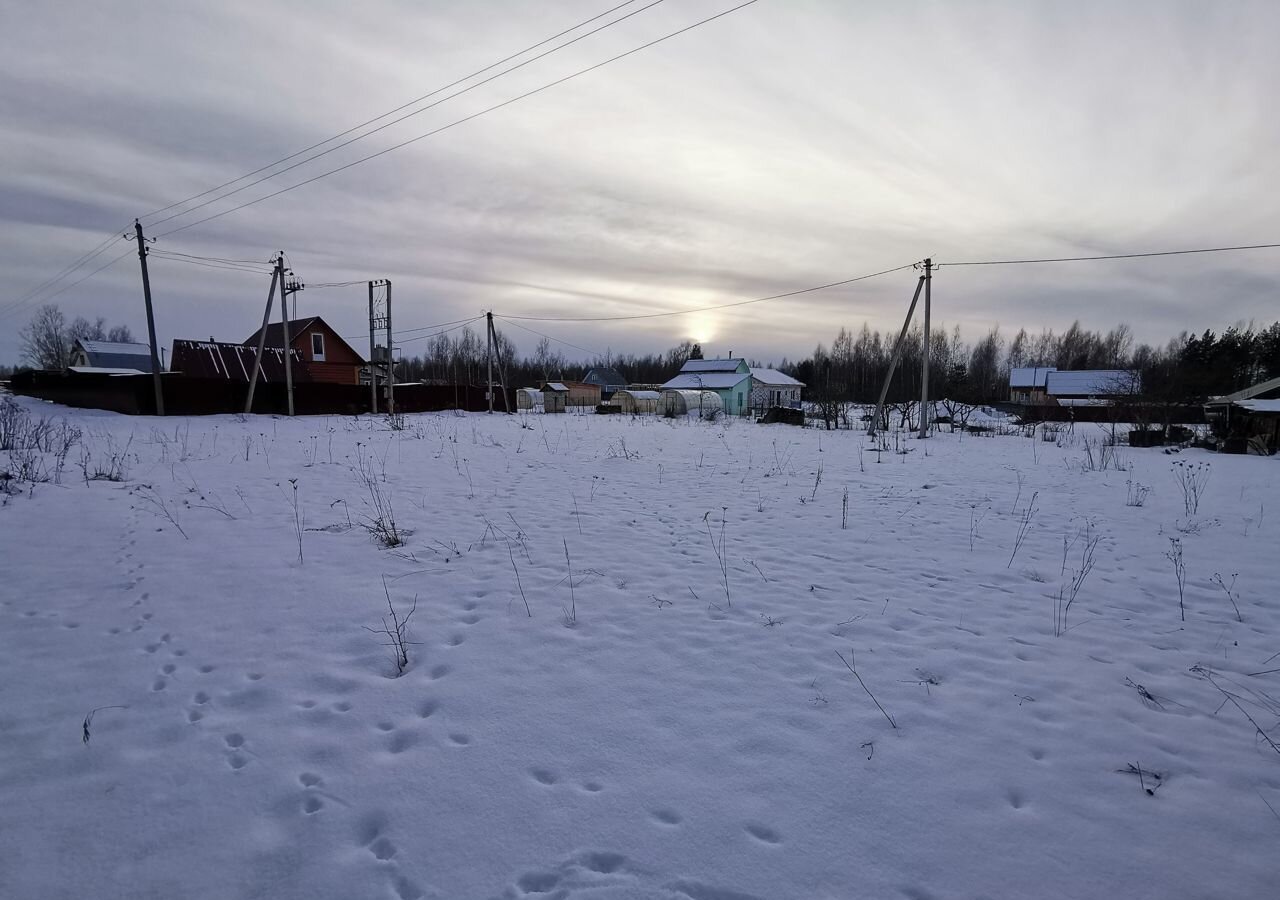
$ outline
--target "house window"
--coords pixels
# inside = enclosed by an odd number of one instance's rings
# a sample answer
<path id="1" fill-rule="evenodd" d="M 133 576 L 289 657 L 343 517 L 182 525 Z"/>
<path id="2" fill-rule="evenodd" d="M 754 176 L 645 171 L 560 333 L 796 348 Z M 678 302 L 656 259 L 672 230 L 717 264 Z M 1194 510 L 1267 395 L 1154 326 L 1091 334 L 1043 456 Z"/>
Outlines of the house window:
<path id="1" fill-rule="evenodd" d="M 321 333 L 311 333 L 312 355 L 313 359 L 317 361 L 325 361 L 324 335 Z"/>

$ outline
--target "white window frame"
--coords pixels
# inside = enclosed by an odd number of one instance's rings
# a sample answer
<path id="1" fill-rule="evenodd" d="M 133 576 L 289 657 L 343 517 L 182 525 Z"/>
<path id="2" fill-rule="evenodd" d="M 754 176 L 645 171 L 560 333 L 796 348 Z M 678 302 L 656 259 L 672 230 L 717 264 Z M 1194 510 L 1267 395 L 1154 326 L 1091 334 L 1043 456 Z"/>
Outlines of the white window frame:
<path id="1" fill-rule="evenodd" d="M 311 332 L 311 342 L 312 358 L 316 361 L 325 361 L 325 349 L 324 334 L 319 332 Z M 318 350 L 317 347 L 317 338 L 318 340 Z"/>

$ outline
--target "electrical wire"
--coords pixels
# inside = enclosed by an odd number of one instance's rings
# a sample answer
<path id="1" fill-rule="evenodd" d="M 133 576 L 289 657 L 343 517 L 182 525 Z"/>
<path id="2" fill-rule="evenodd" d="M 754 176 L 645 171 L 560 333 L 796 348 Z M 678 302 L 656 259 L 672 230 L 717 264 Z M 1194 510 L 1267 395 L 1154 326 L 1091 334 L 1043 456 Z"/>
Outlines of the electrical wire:
<path id="1" fill-rule="evenodd" d="M 758 0 L 746 0 L 737 5 L 609 58 L 544 84 L 536 88 L 424 133 L 281 189 L 222 211 L 169 230 L 156 237 L 164 237 L 222 217 L 281 195 L 369 161 L 528 98 L 697 28 L 758 2 Z"/>
<path id="2" fill-rule="evenodd" d="M 103 265 L 93 270 L 81 278 L 69 284 L 65 285 L 58 290 L 43 297 L 45 301 L 50 300 L 73 288 L 119 262 L 126 257 L 132 255 L 136 252 L 133 248 L 130 248 L 123 253 L 115 257 Z M 0 312 L 0 316 L 4 315 Z"/>
<path id="3" fill-rule="evenodd" d="M 197 260 L 230 264 L 239 264 L 273 266 L 275 260 L 247 259 L 234 259 L 188 254 L 164 248 L 157 248 L 152 252 L 162 253 L 168 256 L 174 256 Z"/>
<path id="4" fill-rule="evenodd" d="M 94 248 L 84 254 L 51 277 L 12 301 L 0 309 L 1 318 L 32 301 L 42 292 L 52 287 L 122 240 L 124 236 L 118 230 Z"/>
<path id="5" fill-rule="evenodd" d="M 934 263 L 934 268 L 953 266 L 976 266 L 1032 264 L 1144 258 L 1209 253 L 1280 248 L 1280 243 L 1260 244 L 1162 251 L 1073 257 L 1026 259 L 990 260 Z"/>
<path id="6" fill-rule="evenodd" d="M 274 172 L 266 174 L 235 189 L 149 223 L 150 228 L 191 213 L 307 164 L 447 102 L 524 67 L 666 1 L 652 0 L 647 5 L 541 53 L 425 106 L 384 123 L 362 134 L 328 148 Z"/>
<path id="7" fill-rule="evenodd" d="M 599 358 L 603 358 L 604 354 L 580 346 L 541 332 L 515 322 L 506 317 L 494 314 L 495 318 L 506 322 L 515 327 L 555 342 L 589 354 L 594 357 Z"/>
<path id="8" fill-rule="evenodd" d="M 690 314 L 725 309 L 797 296 L 843 286 L 911 268 L 917 263 L 909 263 L 899 266 L 864 275 L 825 284 L 773 295 L 728 303 L 690 309 L 657 313 L 599 317 L 550 317 L 503 315 L 504 319 L 511 320 L 551 322 L 599 322 L 650 319 Z"/>
<path id="9" fill-rule="evenodd" d="M 197 194 L 145 214 L 142 218 L 148 218 L 178 207 L 216 192 L 332 142 L 404 110 L 506 63 L 631 4 L 637 0 L 627 0 L 573 26 L 503 58 L 468 75 L 442 86 L 384 113 L 287 156 L 280 158 L 257 169 Z"/>
<path id="10" fill-rule="evenodd" d="M 266 276 L 271 275 L 271 269 L 261 269 L 251 268 L 247 266 L 231 265 L 174 257 L 168 257 L 153 250 L 148 253 L 148 257 L 166 261 L 198 266 L 213 269 L 244 272 L 257 275 Z"/>
<path id="11" fill-rule="evenodd" d="M 449 328 L 431 334 L 421 335 L 398 342 L 402 345 L 406 343 L 433 338 L 457 330 L 485 318 L 483 314 Z"/>

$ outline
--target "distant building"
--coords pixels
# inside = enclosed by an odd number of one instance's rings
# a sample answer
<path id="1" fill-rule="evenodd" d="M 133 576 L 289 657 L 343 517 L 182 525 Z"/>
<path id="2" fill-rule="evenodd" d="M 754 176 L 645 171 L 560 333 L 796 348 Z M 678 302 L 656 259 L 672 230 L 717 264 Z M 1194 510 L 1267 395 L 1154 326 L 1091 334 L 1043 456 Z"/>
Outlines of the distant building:
<path id="1" fill-rule="evenodd" d="M 593 407 L 601 403 L 601 388 L 599 384 L 575 381 L 561 381 L 555 383 L 562 386 L 566 391 L 565 401 L 567 407 Z"/>
<path id="2" fill-rule="evenodd" d="M 1009 378 L 1010 402 L 1028 405 L 1042 405 L 1047 402 L 1046 391 L 1046 381 L 1049 373 L 1057 371 L 1055 367 L 1019 367 L 1011 369 Z"/>
<path id="3" fill-rule="evenodd" d="M 602 399 L 609 399 L 617 391 L 626 387 L 627 382 L 616 369 L 609 367 L 592 367 L 583 378 L 583 383 L 599 385 Z"/>
<path id="4" fill-rule="evenodd" d="M 1131 397 L 1138 393 L 1139 379 L 1137 372 L 1125 370 L 1089 370 L 1067 371 L 1056 370 L 1048 373 L 1046 378 L 1045 393 L 1049 402 L 1064 405 L 1091 403 L 1110 403 L 1121 397 Z"/>
<path id="5" fill-rule="evenodd" d="M 777 370 L 766 368 L 751 368 L 751 390 L 750 405 L 753 410 L 763 411 L 773 407 L 781 407 L 798 408 L 800 404 L 801 391 L 805 384 Z"/>
<path id="6" fill-rule="evenodd" d="M 366 364 L 365 360 L 319 316 L 289 321 L 289 346 L 299 354 L 303 362 L 303 374 L 295 372 L 293 377 L 308 381 L 347 384 L 361 384 L 361 370 Z M 266 347 L 283 348 L 286 344 L 281 323 L 271 323 L 266 330 Z M 256 349 L 262 329 L 246 338 L 244 344 Z"/>
<path id="7" fill-rule="evenodd" d="M 1132 396 L 1138 393 L 1140 382 L 1138 373 L 1130 370 L 1059 370 L 1054 367 L 1023 367 L 1010 370 L 1010 402 L 1026 405 L 1076 405 L 1109 403 L 1123 396 Z"/>
<path id="8" fill-rule="evenodd" d="M 117 374 L 152 373 L 150 345 L 141 343 L 126 343 L 76 339 L 73 343 L 70 358 L 70 368 L 77 371 L 98 370 L 108 370 Z"/>
<path id="9" fill-rule="evenodd" d="M 683 365 L 679 374 L 661 386 L 662 392 L 679 391 L 711 391 L 720 396 L 724 414 L 729 415 L 745 415 L 749 412 L 752 386 L 752 373 L 745 360 L 740 358 L 719 359 L 690 359 Z"/>

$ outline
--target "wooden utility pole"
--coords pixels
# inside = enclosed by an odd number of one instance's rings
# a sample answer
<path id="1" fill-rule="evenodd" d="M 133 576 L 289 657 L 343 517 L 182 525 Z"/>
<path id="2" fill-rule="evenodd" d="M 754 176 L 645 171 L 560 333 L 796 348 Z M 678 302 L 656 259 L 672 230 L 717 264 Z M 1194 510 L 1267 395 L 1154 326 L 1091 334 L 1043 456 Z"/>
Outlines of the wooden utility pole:
<path id="1" fill-rule="evenodd" d="M 158 350 L 148 269 L 146 243 L 140 221 L 135 218 L 135 236 L 140 262 L 147 321 L 156 410 L 156 415 L 165 416 L 161 378 L 161 366 Z"/>
<path id="2" fill-rule="evenodd" d="M 904 349 L 905 341 L 913 314 L 926 280 L 923 274 L 919 279 L 901 331 L 896 343 L 888 371 L 882 386 L 869 433 L 874 436 L 879 430 L 882 417 L 884 404 L 891 381 Z"/>
<path id="3" fill-rule="evenodd" d="M 369 369 L 371 396 L 371 413 L 376 415 L 378 406 L 377 397 L 377 374 L 375 358 L 376 354 L 374 306 L 374 281 L 369 281 L 368 286 L 368 304 L 369 326 Z"/>
<path id="4" fill-rule="evenodd" d="M 492 365 L 493 343 L 493 319 L 491 311 L 486 313 L 487 325 L 487 351 L 486 355 L 487 369 L 487 385 L 488 413 L 492 415 L 493 409 L 493 386 Z"/>
<path id="5" fill-rule="evenodd" d="M 268 327 L 276 289 L 280 279 L 280 270 L 278 266 L 272 269 L 272 278 L 261 328 L 259 334 L 259 338 L 255 361 L 249 385 L 245 407 L 245 414 L 251 413 L 257 381 L 261 370 L 261 366 L 265 348 Z"/>
<path id="6" fill-rule="evenodd" d="M 282 299 L 281 316 L 284 365 L 286 382 L 287 404 L 287 413 L 289 417 L 293 417 L 295 413 L 293 383 L 291 365 L 291 346 L 292 336 L 290 332 L 290 324 L 287 299 L 284 293 L 285 278 L 284 259 L 283 250 L 277 258 L 276 274 L 282 289 Z"/>

